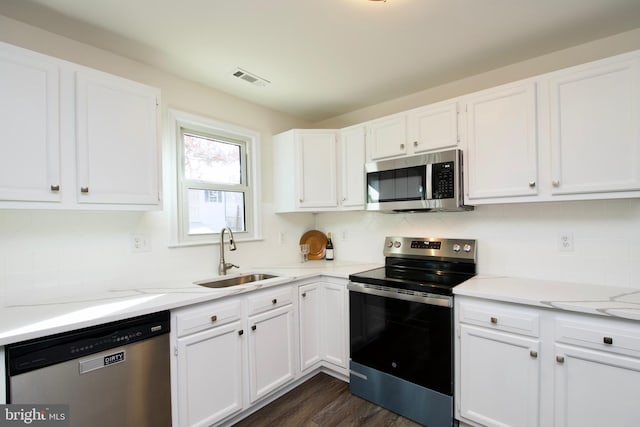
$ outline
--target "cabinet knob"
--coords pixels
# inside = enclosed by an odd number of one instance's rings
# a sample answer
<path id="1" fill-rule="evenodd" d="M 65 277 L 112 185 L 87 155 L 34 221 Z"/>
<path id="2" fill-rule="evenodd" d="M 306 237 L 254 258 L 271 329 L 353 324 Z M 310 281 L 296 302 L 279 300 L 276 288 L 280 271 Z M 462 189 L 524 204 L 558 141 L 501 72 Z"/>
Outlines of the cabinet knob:
<path id="1" fill-rule="evenodd" d="M 303 299 L 305 296 L 306 298 L 306 292 L 305 292 L 303 293 L 302 294 Z"/>
<path id="2" fill-rule="evenodd" d="M 58 192 L 60 190 L 60 186 L 58 185 L 51 185 L 50 188 L 51 191 L 54 192 Z"/>
<path id="3" fill-rule="evenodd" d="M 533 358 L 537 358 L 538 356 L 538 352 L 533 350 L 530 350 L 530 356 Z"/>
<path id="4" fill-rule="evenodd" d="M 401 144 L 400 145 L 400 149 L 404 149 L 405 148 L 405 144 L 403 143 Z"/>
<path id="5" fill-rule="evenodd" d="M 277 299 L 274 298 L 272 301 L 272 304 L 275 304 L 273 305 L 277 304 Z"/>
<path id="6" fill-rule="evenodd" d="M 498 322 L 498 321 L 497 317 L 491 317 L 490 320 L 492 324 L 497 324 Z"/>
<path id="7" fill-rule="evenodd" d="M 251 327 L 252 331 L 254 331 L 258 328 L 257 327 L 256 325 L 252 325 Z"/>
<path id="8" fill-rule="evenodd" d="M 560 183 L 559 180 L 553 180 L 552 182 L 552 186 L 555 187 L 559 187 Z"/>
<path id="9" fill-rule="evenodd" d="M 536 185 L 535 181 L 530 181 L 528 184 L 530 188 L 534 188 Z"/>
<path id="10" fill-rule="evenodd" d="M 563 356 L 556 356 L 556 359 L 557 363 L 561 363 L 560 364 L 564 363 L 565 359 Z"/>
<path id="11" fill-rule="evenodd" d="M 217 315 L 212 315 L 210 318 L 211 322 L 213 322 L 217 321 Z"/>
<path id="12" fill-rule="evenodd" d="M 80 189 L 81 193 L 85 193 L 85 194 L 89 192 L 89 188 L 87 187 L 81 187 Z"/>
<path id="13" fill-rule="evenodd" d="M 603 343 L 606 344 L 610 345 L 613 344 L 613 338 L 611 337 L 605 337 L 607 336 L 603 337 Z"/>
<path id="14" fill-rule="evenodd" d="M 244 332 L 243 330 L 239 330 L 238 333 L 239 336 L 241 336 L 245 333 Z"/>
<path id="15" fill-rule="evenodd" d="M 419 143 L 418 141 L 413 141 L 413 146 L 416 147 L 420 144 Z"/>

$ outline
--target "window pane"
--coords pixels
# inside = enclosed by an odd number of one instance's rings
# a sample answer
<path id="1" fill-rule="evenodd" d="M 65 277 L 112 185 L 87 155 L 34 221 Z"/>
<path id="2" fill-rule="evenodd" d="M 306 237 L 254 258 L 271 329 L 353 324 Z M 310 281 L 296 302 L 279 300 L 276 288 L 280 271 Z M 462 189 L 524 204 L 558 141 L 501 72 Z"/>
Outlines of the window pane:
<path id="1" fill-rule="evenodd" d="M 184 171 L 186 179 L 190 179 L 217 183 L 230 184 L 241 184 L 241 147 L 237 144 L 230 143 L 198 136 L 188 134 L 184 133 Z"/>
<path id="2" fill-rule="evenodd" d="M 193 189 L 188 190 L 189 198 L 188 205 L 189 229 L 188 234 L 193 235 L 219 233 L 223 227 L 229 227 L 233 232 L 242 231 L 246 231 L 245 221 L 244 192 L 233 192 L 213 190 Z"/>

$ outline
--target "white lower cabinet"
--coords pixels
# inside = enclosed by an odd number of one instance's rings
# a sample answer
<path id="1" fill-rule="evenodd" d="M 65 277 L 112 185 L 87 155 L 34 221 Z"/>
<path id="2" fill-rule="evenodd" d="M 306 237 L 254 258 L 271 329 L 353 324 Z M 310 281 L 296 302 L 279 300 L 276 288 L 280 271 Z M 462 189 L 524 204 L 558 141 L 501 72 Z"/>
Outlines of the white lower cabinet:
<path id="1" fill-rule="evenodd" d="M 173 425 L 181 427 L 202 427 L 220 424 L 247 409 L 256 402 L 294 379 L 296 374 L 295 367 L 294 311 L 291 285 L 286 285 L 250 293 L 245 297 L 237 297 L 210 302 L 175 310 L 172 314 L 172 339 L 174 356 L 172 360 L 172 385 Z"/>
<path id="2" fill-rule="evenodd" d="M 301 371 L 305 371 L 323 365 L 346 370 L 348 363 L 348 319 L 346 283 L 313 282 L 300 286 L 298 290 L 300 331 L 300 355 Z"/>
<path id="3" fill-rule="evenodd" d="M 549 309 L 456 296 L 456 416 L 464 425 L 514 427 L 527 426 L 588 427 L 637 425 L 640 414 L 640 323 L 632 321 Z"/>
<path id="4" fill-rule="evenodd" d="M 271 310 L 249 318 L 250 329 L 249 334 L 249 348 L 251 404 L 290 381 L 294 378 L 293 325 L 293 307 L 290 303 L 283 307 Z"/>

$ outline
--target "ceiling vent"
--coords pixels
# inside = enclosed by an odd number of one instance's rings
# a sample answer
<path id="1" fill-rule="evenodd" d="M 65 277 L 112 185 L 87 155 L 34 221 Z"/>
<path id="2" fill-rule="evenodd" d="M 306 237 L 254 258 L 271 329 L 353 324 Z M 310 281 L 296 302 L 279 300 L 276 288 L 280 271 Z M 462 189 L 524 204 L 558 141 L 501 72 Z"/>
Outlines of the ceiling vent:
<path id="1" fill-rule="evenodd" d="M 267 80 L 245 70 L 241 68 L 237 68 L 233 71 L 232 75 L 238 78 L 253 84 L 260 87 L 265 87 L 271 82 Z"/>

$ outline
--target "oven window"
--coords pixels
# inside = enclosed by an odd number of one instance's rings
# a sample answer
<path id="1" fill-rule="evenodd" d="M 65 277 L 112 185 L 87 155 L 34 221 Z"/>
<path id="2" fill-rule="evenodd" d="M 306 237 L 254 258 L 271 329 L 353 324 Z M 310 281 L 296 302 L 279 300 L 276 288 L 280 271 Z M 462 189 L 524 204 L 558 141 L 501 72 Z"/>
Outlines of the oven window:
<path id="1" fill-rule="evenodd" d="M 425 165 L 414 167 L 367 173 L 368 199 L 368 203 L 374 203 L 396 201 L 425 200 L 426 169 Z"/>
<path id="2" fill-rule="evenodd" d="M 448 395 L 452 395 L 452 308 L 443 307 L 395 299 L 350 291 L 350 345 L 351 357 L 353 361 Z"/>

